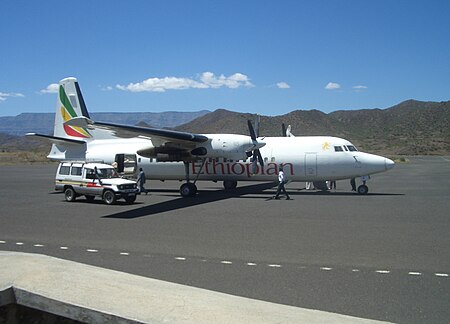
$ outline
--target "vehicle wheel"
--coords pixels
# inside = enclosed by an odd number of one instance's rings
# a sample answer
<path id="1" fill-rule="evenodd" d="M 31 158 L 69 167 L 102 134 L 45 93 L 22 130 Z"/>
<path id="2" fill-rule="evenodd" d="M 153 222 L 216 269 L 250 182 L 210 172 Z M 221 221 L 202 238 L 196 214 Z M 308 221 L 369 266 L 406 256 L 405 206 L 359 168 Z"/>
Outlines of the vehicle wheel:
<path id="1" fill-rule="evenodd" d="M 114 192 L 111 190 L 105 190 L 103 194 L 103 200 L 106 204 L 111 205 L 115 203 L 116 202 L 116 198 Z"/>
<path id="2" fill-rule="evenodd" d="M 184 197 L 190 197 L 194 196 L 197 192 L 197 188 L 195 184 L 191 183 L 184 183 L 180 188 L 180 194 Z"/>
<path id="3" fill-rule="evenodd" d="M 75 201 L 76 199 L 76 194 L 72 187 L 67 187 L 64 192 L 66 201 L 71 202 Z"/>
<path id="4" fill-rule="evenodd" d="M 237 186 L 237 181 L 229 180 L 224 180 L 223 183 L 224 188 L 227 190 L 231 190 L 236 188 Z"/>
<path id="5" fill-rule="evenodd" d="M 87 195 L 85 196 L 87 201 L 89 202 L 93 202 L 95 200 L 95 196 Z"/>
<path id="6" fill-rule="evenodd" d="M 137 197 L 135 194 L 134 196 L 130 196 L 125 198 L 125 201 L 129 204 L 131 204 L 135 202 Z"/>
<path id="7" fill-rule="evenodd" d="M 365 185 L 360 185 L 357 190 L 358 194 L 362 195 L 366 195 L 368 192 L 368 187 Z"/>

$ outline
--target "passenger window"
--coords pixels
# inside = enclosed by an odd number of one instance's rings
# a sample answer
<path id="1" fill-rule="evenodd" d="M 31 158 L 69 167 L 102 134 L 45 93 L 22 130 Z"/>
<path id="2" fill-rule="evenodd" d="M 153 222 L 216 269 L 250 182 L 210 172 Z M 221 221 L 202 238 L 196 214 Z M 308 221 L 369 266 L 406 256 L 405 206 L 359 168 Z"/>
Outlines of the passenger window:
<path id="1" fill-rule="evenodd" d="M 69 175 L 70 169 L 70 167 L 68 166 L 61 166 L 60 169 L 59 174 L 64 175 Z"/>
<path id="2" fill-rule="evenodd" d="M 343 152 L 343 150 L 341 146 L 334 146 L 335 152 Z"/>
<path id="3" fill-rule="evenodd" d="M 275 157 L 272 157 L 271 160 L 271 162 L 275 162 Z"/>
<path id="4" fill-rule="evenodd" d="M 80 167 L 72 167 L 71 171 L 71 175 L 77 176 L 81 176 L 82 174 L 82 168 Z"/>

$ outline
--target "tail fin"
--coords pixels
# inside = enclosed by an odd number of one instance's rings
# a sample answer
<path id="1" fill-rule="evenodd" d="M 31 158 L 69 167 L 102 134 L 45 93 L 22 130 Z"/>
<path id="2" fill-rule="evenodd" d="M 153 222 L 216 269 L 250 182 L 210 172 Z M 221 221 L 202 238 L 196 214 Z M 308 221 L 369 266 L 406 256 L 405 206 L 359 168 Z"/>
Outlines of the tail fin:
<path id="1" fill-rule="evenodd" d="M 85 141 L 91 139 L 92 135 L 88 129 L 84 127 L 80 127 L 65 125 L 64 123 L 73 118 L 83 116 L 89 118 L 89 114 L 86 107 L 81 91 L 76 78 L 70 77 L 64 79 L 59 82 L 59 88 L 56 106 L 55 122 L 54 127 L 54 136 L 58 137 Z"/>

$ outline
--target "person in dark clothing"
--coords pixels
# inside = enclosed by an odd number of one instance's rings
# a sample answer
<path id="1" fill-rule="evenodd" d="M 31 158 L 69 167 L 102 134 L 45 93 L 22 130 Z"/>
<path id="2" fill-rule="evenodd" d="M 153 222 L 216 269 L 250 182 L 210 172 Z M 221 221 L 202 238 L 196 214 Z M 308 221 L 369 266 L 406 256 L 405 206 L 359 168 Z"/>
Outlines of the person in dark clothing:
<path id="1" fill-rule="evenodd" d="M 278 178 L 278 186 L 276 196 L 275 194 L 274 199 L 280 199 L 279 196 L 282 191 L 285 196 L 286 194 L 286 200 L 290 200 L 290 196 L 288 194 L 285 189 L 285 183 L 286 181 L 282 166 L 279 167 Z"/>
<path id="2" fill-rule="evenodd" d="M 355 178 L 351 178 L 350 183 L 352 187 L 352 191 L 356 191 L 356 185 Z"/>
<path id="3" fill-rule="evenodd" d="M 330 190 L 333 189 L 337 190 L 336 189 L 336 180 L 331 180 L 330 183 Z"/>
<path id="4" fill-rule="evenodd" d="M 144 186 L 146 179 L 145 174 L 142 168 L 139 169 L 140 172 L 139 172 L 137 181 L 139 186 L 139 193 L 145 193 L 146 195 L 148 194 L 148 190 L 144 188 Z"/>

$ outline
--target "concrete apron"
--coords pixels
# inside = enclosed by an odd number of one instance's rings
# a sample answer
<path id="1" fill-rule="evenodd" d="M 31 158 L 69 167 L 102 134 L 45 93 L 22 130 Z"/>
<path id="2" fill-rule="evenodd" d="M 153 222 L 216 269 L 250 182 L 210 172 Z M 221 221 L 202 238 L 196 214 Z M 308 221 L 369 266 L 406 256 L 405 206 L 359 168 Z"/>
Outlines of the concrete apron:
<path id="1" fill-rule="evenodd" d="M 97 323 L 104 322 L 127 323 L 134 322 L 157 323 L 163 322 L 176 323 L 345 323 L 381 323 L 381 322 L 320 311 L 306 309 L 250 299 L 148 278 L 37 254 L 0 251 L 0 307 L 8 304 L 14 303 L 83 322 Z"/>

